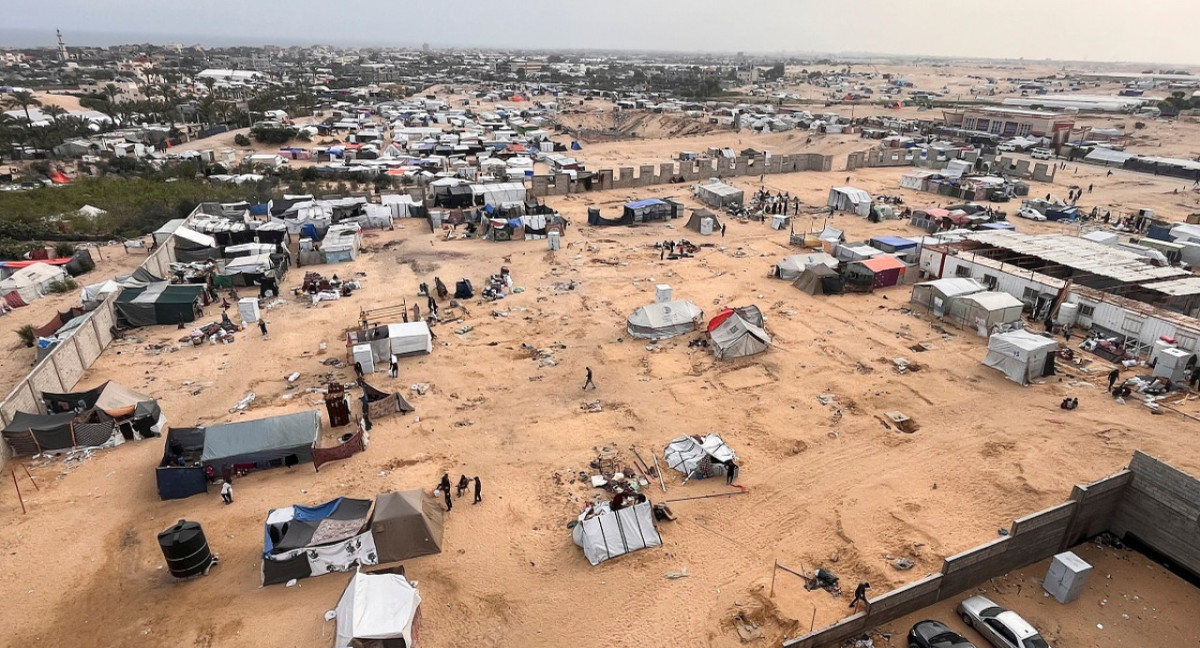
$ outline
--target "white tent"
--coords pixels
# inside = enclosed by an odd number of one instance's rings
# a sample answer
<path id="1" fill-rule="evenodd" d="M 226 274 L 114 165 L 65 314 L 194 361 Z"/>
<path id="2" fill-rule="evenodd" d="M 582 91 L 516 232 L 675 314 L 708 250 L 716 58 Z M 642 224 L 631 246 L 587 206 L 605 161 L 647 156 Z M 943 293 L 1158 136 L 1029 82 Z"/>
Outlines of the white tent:
<path id="1" fill-rule="evenodd" d="M 39 262 L 29 265 L 16 271 L 10 276 L 0 282 L 0 295 L 5 295 L 16 291 L 27 305 L 40 298 L 49 292 L 51 284 L 57 281 L 65 280 L 69 275 L 61 267 Z"/>
<path id="2" fill-rule="evenodd" d="M 955 298 L 986 291 L 987 287 L 977 280 L 968 278 L 944 278 L 936 280 L 918 283 L 914 285 L 910 301 L 932 310 L 935 317 L 942 317 L 948 313 L 953 317 L 960 316 L 965 309 Z"/>
<path id="3" fill-rule="evenodd" d="M 744 191 L 717 180 L 712 180 L 707 183 L 696 185 L 693 194 L 702 202 L 713 207 L 724 208 L 731 205 L 744 203 Z"/>
<path id="4" fill-rule="evenodd" d="M 703 311 L 692 302 L 684 299 L 641 306 L 628 317 L 627 330 L 634 337 L 657 340 L 683 335 L 697 330 L 702 321 Z"/>
<path id="5" fill-rule="evenodd" d="M 674 439 L 664 450 L 664 458 L 669 467 L 689 476 L 694 473 L 706 457 L 711 458 L 712 463 L 724 463 L 737 458 L 735 452 L 716 434 L 709 434 L 703 437 L 683 436 Z"/>
<path id="6" fill-rule="evenodd" d="M 386 194 L 380 196 L 381 204 L 389 208 L 393 218 L 408 218 L 414 216 L 414 211 L 419 205 L 410 194 Z"/>
<path id="7" fill-rule="evenodd" d="M 831 188 L 827 204 L 839 210 L 850 211 L 860 216 L 867 217 L 870 213 L 872 199 L 869 193 L 863 190 L 847 186 Z"/>
<path id="8" fill-rule="evenodd" d="M 727 309 L 717 316 L 709 323 L 708 330 L 714 355 L 718 359 L 727 359 L 748 356 L 766 351 L 770 344 L 770 337 L 763 328 L 764 320 L 759 309 L 755 306 Z"/>
<path id="9" fill-rule="evenodd" d="M 808 254 L 792 255 L 787 257 L 776 264 L 776 276 L 781 279 L 791 281 L 797 279 L 804 270 L 813 265 L 824 265 L 836 270 L 838 263 L 837 259 L 829 254 L 821 252 Z"/>
<path id="10" fill-rule="evenodd" d="M 578 522 L 572 530 L 574 542 L 583 549 L 586 558 L 593 565 L 624 554 L 650 547 L 662 546 L 662 539 L 655 527 L 652 506 L 649 500 L 613 512 L 608 503 L 602 503 L 588 509 L 579 515 Z"/>
<path id="11" fill-rule="evenodd" d="M 1026 385 L 1031 380 L 1053 373 L 1053 358 L 1058 346 L 1055 340 L 1037 335 L 1023 330 L 1016 330 L 1006 333 L 998 333 L 990 336 L 988 344 L 988 352 L 984 360 L 984 365 L 1003 371 L 1010 379 Z"/>
<path id="12" fill-rule="evenodd" d="M 992 291 L 976 293 L 962 297 L 961 302 L 966 307 L 962 316 L 965 324 L 974 328 L 981 337 L 986 337 L 995 327 L 1015 322 L 1020 321 L 1025 303 L 1008 293 Z"/>
<path id="13" fill-rule="evenodd" d="M 391 353 L 400 356 L 414 355 L 432 353 L 432 337 L 427 322 L 409 322 L 409 323 L 389 324 L 387 326 Z"/>
<path id="14" fill-rule="evenodd" d="M 415 646 L 415 636 L 419 633 L 421 597 L 417 589 L 402 576 L 394 574 L 367 574 L 358 571 L 350 580 L 336 608 L 336 620 L 337 624 L 335 648 L 350 648 L 356 640 L 382 640 L 402 638 L 407 646 Z"/>
<path id="15" fill-rule="evenodd" d="M 505 203 L 524 202 L 526 198 L 526 188 L 522 183 L 516 182 L 503 183 L 476 185 L 471 185 L 475 203 L 479 204 L 481 197 L 484 205 L 501 206 Z"/>
<path id="16" fill-rule="evenodd" d="M 203 248 L 216 248 L 217 244 L 215 239 L 209 235 L 197 232 L 185 226 L 181 225 L 175 229 L 174 234 L 177 238 L 182 239 L 190 243 L 194 244 L 194 247 Z"/>

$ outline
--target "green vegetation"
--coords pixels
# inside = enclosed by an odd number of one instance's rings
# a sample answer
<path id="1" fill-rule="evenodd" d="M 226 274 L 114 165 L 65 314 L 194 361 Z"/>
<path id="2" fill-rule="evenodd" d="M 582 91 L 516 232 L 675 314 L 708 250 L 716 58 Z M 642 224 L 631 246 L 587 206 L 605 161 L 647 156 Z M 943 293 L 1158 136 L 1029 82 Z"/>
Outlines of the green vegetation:
<path id="1" fill-rule="evenodd" d="M 54 281 L 49 284 L 48 289 L 51 293 L 58 294 L 63 294 L 74 291 L 78 288 L 78 283 L 72 278 L 68 277 L 63 279 Z"/>
<path id="2" fill-rule="evenodd" d="M 54 254 L 56 258 L 65 258 L 73 256 L 75 249 L 75 245 L 69 242 L 60 242 L 54 245 Z"/>
<path id="3" fill-rule="evenodd" d="M 36 343 L 37 336 L 34 328 L 31 324 L 26 324 L 17 329 L 16 332 L 25 347 L 32 348 Z"/>
<path id="4" fill-rule="evenodd" d="M 290 141 L 297 136 L 298 130 L 292 127 L 275 127 L 260 126 L 251 129 L 250 134 L 255 141 L 261 143 L 284 144 Z"/>
<path id="5" fill-rule="evenodd" d="M 251 140 L 245 135 L 240 133 L 235 136 L 233 141 L 236 146 L 245 147 L 251 146 Z"/>

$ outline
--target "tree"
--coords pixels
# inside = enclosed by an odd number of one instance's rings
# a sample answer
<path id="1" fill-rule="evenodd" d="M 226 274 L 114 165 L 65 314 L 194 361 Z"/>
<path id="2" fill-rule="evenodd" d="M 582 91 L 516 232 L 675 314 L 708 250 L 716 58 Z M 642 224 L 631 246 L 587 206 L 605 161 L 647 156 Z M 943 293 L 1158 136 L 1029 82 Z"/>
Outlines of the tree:
<path id="1" fill-rule="evenodd" d="M 23 109 L 25 114 L 26 120 L 32 124 L 32 121 L 29 110 L 29 106 L 42 107 L 42 102 L 34 96 L 32 92 L 24 90 L 20 90 L 12 93 L 5 101 L 6 106 Z"/>
<path id="2" fill-rule="evenodd" d="M 240 133 L 234 136 L 234 144 L 241 147 L 247 147 L 251 145 L 251 140 L 245 135 Z"/>

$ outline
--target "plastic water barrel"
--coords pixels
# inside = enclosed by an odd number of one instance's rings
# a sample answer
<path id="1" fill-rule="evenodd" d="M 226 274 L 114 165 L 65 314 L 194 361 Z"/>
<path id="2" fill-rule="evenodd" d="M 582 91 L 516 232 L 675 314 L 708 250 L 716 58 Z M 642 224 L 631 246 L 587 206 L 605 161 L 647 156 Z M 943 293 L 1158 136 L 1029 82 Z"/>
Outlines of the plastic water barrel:
<path id="1" fill-rule="evenodd" d="M 187 578 L 204 573 L 214 561 L 200 523 L 191 521 L 181 520 L 175 525 L 157 535 L 171 575 L 177 578 Z"/>

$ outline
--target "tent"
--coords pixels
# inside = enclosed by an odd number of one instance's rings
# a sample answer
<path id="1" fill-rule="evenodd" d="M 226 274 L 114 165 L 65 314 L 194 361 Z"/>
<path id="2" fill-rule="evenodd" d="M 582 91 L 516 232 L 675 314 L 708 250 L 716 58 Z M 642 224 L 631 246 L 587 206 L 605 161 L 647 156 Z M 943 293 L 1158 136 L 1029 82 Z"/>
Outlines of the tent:
<path id="1" fill-rule="evenodd" d="M 392 563 L 418 557 L 440 553 L 443 539 L 443 512 L 440 502 L 433 496 L 419 490 L 383 493 L 377 497 L 373 516 L 370 525 L 370 531 L 380 564 Z"/>
<path id="2" fill-rule="evenodd" d="M 686 334 L 698 330 L 703 320 L 703 311 L 692 302 L 685 300 L 676 300 L 641 306 L 628 317 L 627 330 L 631 336 L 646 339 L 659 340 Z"/>
<path id="3" fill-rule="evenodd" d="M 83 392 L 69 393 L 42 392 L 42 399 L 49 413 L 71 412 L 80 413 L 90 410 L 98 410 L 120 423 L 128 423 L 131 427 L 131 431 L 144 438 L 158 436 L 167 423 L 155 399 L 111 381 L 107 381 L 97 387 Z"/>
<path id="4" fill-rule="evenodd" d="M 416 645 L 421 619 L 420 605 L 422 600 L 418 590 L 403 576 L 396 574 L 369 574 L 358 571 L 352 577 L 336 607 L 336 632 L 334 648 L 351 648 L 373 642 L 382 642 L 383 646 L 401 645 L 393 642 L 402 641 L 403 648 L 411 648 Z"/>
<path id="5" fill-rule="evenodd" d="M 151 283 L 161 283 L 165 280 L 142 268 L 138 268 L 132 273 L 124 275 L 119 275 L 110 280 L 86 286 L 81 289 L 81 303 L 86 310 L 92 310 L 109 295 L 119 293 L 122 289 L 131 288 L 144 288 Z"/>
<path id="6" fill-rule="evenodd" d="M 367 529 L 372 502 L 368 500 L 345 498 L 338 498 L 314 507 L 296 505 L 269 511 L 265 526 L 261 573 L 263 585 L 285 583 L 290 580 L 350 570 L 359 565 L 372 565 L 378 562 L 372 535 Z"/>
<path id="7" fill-rule="evenodd" d="M 827 204 L 839 210 L 852 212 L 860 216 L 867 217 L 870 213 L 872 198 L 866 191 L 847 186 L 831 188 Z"/>
<path id="8" fill-rule="evenodd" d="M 698 209 L 693 211 L 686 225 L 686 228 L 701 234 L 707 235 L 718 232 L 722 229 L 722 225 L 717 215 L 710 211 L 705 209 Z M 704 219 L 712 219 L 707 228 Z"/>
<path id="9" fill-rule="evenodd" d="M 319 436 L 321 427 L 320 414 L 316 409 L 260 419 L 210 426 L 205 429 L 203 452 L 199 460 L 206 466 L 213 466 L 219 475 L 223 471 L 219 468 L 229 467 L 235 470 L 259 469 L 292 465 L 312 460 L 312 449 Z"/>
<path id="10" fill-rule="evenodd" d="M 1024 330 L 1015 330 L 1005 333 L 997 333 L 989 336 L 988 351 L 983 362 L 986 366 L 1000 370 L 1011 380 L 1027 385 L 1032 379 L 1054 374 L 1054 358 L 1058 345 L 1056 341 Z"/>
<path id="11" fill-rule="evenodd" d="M 125 288 L 117 298 L 115 305 L 118 317 L 126 325 L 136 327 L 163 324 L 176 324 L 193 322 L 200 314 L 205 285 L 199 284 L 171 284 L 164 281 L 139 288 Z"/>
<path id="12" fill-rule="evenodd" d="M 89 434 L 86 438 L 81 435 L 77 437 L 73 423 L 76 417 L 75 412 L 45 415 L 27 413 L 18 411 L 13 416 L 11 421 L 2 431 L 3 438 L 12 448 L 16 455 L 32 455 L 47 451 L 102 445 L 112 437 L 112 425 L 106 431 L 100 430 L 100 434 Z"/>
<path id="13" fill-rule="evenodd" d="M 365 405 L 368 414 L 365 418 L 372 421 L 377 421 L 397 413 L 406 413 L 415 411 L 414 407 L 399 392 L 391 393 L 379 390 L 360 379 L 359 385 L 364 390 L 361 399 Z"/>
<path id="14" fill-rule="evenodd" d="M 731 206 L 744 204 L 744 191 L 737 188 L 716 180 L 705 183 L 697 185 L 694 189 L 695 196 L 702 202 L 712 207 L 723 209 Z"/>
<path id="15" fill-rule="evenodd" d="M 432 338 L 428 323 L 421 321 L 404 323 L 387 325 L 390 354 L 394 354 L 398 356 L 408 356 L 432 353 Z M 379 360 L 387 360 L 387 357 L 383 357 Z"/>
<path id="16" fill-rule="evenodd" d="M 752 355 L 766 351 L 770 344 L 770 338 L 764 329 L 764 319 L 758 307 L 753 305 L 748 307 L 726 308 L 710 321 L 707 328 L 713 352 L 717 359 L 728 359 Z"/>
<path id="17" fill-rule="evenodd" d="M 936 280 L 918 283 L 914 285 L 910 301 L 916 304 L 932 310 L 935 317 L 942 317 L 947 314 L 957 318 L 964 312 L 965 306 L 957 298 L 985 291 L 987 287 L 975 279 L 965 278 L 944 278 Z"/>
<path id="18" fill-rule="evenodd" d="M 795 281 L 804 270 L 813 265 L 822 265 L 836 270 L 838 263 L 837 259 L 826 253 L 813 253 L 809 254 L 792 255 L 787 257 L 776 264 L 776 276 L 781 279 L 789 281 Z"/>
<path id="19" fill-rule="evenodd" d="M 596 207 L 588 207 L 588 219 L 587 221 L 589 226 L 607 226 L 630 225 L 634 222 L 632 216 L 629 212 L 624 212 L 622 218 L 618 219 L 610 219 L 602 217 L 600 208 Z"/>
<path id="20" fill-rule="evenodd" d="M 162 459 L 155 472 L 156 485 L 160 500 L 180 499 L 207 492 L 208 481 L 204 466 L 199 462 L 203 451 L 205 434 L 203 428 L 187 428 L 171 427 L 167 433 Z"/>
<path id="21" fill-rule="evenodd" d="M 583 549 L 584 555 L 593 566 L 612 558 L 645 548 L 661 546 L 662 540 L 655 526 L 652 505 L 649 500 L 614 511 L 607 502 L 590 506 L 579 515 L 577 523 L 572 530 L 573 541 Z"/>
<path id="22" fill-rule="evenodd" d="M 829 295 L 834 294 L 839 295 L 845 293 L 844 280 L 834 269 L 822 264 L 816 264 L 806 268 L 793 283 L 793 286 L 811 295 Z"/>
<path id="23" fill-rule="evenodd" d="M 522 183 L 516 182 L 503 183 L 476 185 L 471 185 L 470 189 L 473 196 L 473 204 L 477 206 L 491 205 L 495 207 L 500 207 L 505 203 L 524 202 L 526 198 L 526 188 Z"/>
<path id="24" fill-rule="evenodd" d="M 17 270 L 9 277 L 0 281 L 0 295 L 16 292 L 25 303 L 29 304 L 50 292 L 51 287 L 55 282 L 64 280 L 68 278 L 68 274 L 63 268 L 38 261 Z"/>
<path id="25" fill-rule="evenodd" d="M 853 262 L 848 265 L 847 273 L 855 277 L 868 278 L 870 287 L 875 288 L 889 287 L 899 284 L 904 277 L 907 266 L 900 260 L 895 257 L 884 255 Z"/>
<path id="26" fill-rule="evenodd" d="M 183 262 L 200 262 L 212 258 L 218 258 L 220 254 L 216 241 L 213 237 L 193 230 L 181 224 L 173 233 L 173 238 L 176 260 Z"/>
<path id="27" fill-rule="evenodd" d="M 660 220 L 668 220 L 678 216 L 678 209 L 676 204 L 669 201 L 654 199 L 645 199 L 624 204 L 622 221 L 630 223 L 645 222 Z"/>
<path id="28" fill-rule="evenodd" d="M 735 453 L 717 434 L 710 434 L 702 437 L 698 435 L 676 437 L 664 448 L 664 458 L 670 468 L 677 470 L 687 476 L 708 477 L 717 474 L 724 474 L 724 468 L 713 469 L 715 465 L 723 465 L 738 458 Z"/>
<path id="29" fill-rule="evenodd" d="M 964 323 L 974 328 L 981 337 L 987 337 L 995 327 L 1020 321 L 1024 307 L 1024 303 L 1012 295 L 1002 292 L 989 291 L 976 293 L 962 297 L 960 301 L 964 304 L 964 310 L 961 316 Z"/>
<path id="30" fill-rule="evenodd" d="M 166 242 L 177 229 L 184 225 L 186 219 L 181 218 L 179 219 L 173 219 L 168 221 L 163 225 L 152 233 L 155 245 L 159 246 Z"/>

